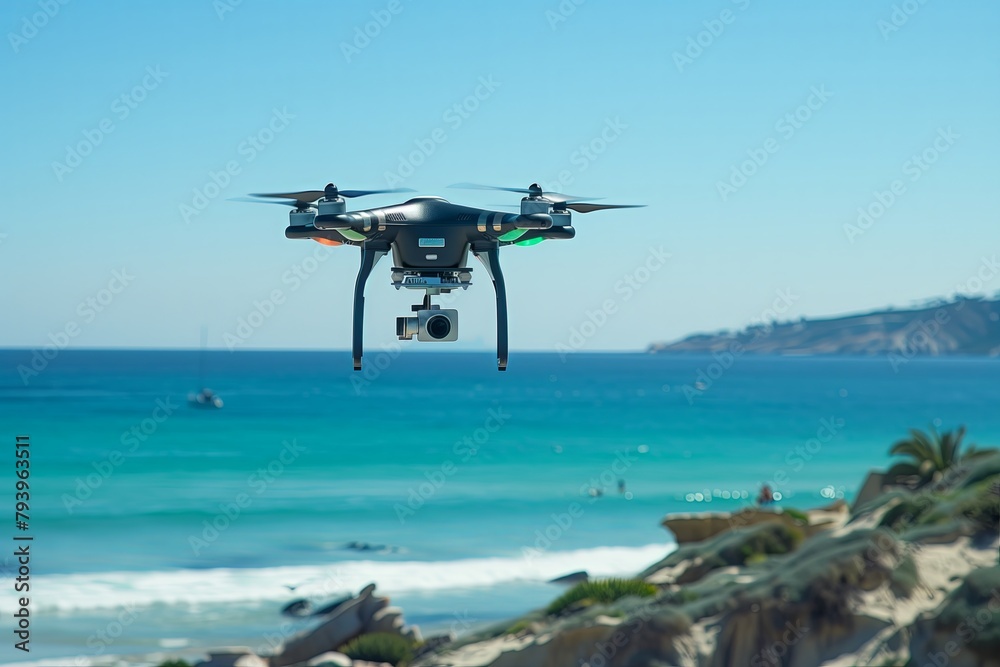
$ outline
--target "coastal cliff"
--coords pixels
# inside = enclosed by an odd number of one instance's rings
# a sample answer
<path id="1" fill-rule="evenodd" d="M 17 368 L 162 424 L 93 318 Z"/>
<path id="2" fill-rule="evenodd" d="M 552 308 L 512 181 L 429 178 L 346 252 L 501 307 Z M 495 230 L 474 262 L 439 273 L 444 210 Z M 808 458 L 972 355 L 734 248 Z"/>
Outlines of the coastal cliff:
<path id="1" fill-rule="evenodd" d="M 703 353 L 723 352 L 757 354 L 802 355 L 897 355 L 904 359 L 916 356 L 938 356 L 955 355 L 1000 356 L 1000 297 L 992 300 L 960 298 L 953 301 L 935 303 L 920 308 L 903 310 L 887 310 L 827 319 L 804 319 L 794 322 L 755 325 L 734 333 L 697 334 L 672 343 L 656 343 L 649 346 L 649 353 Z"/>
<path id="2" fill-rule="evenodd" d="M 895 463 L 885 472 L 868 474 L 852 507 L 842 500 L 808 511 L 777 507 L 746 507 L 734 512 L 669 514 L 661 524 L 675 535 L 678 548 L 630 579 L 590 580 L 580 571 L 568 578 L 576 583 L 544 608 L 456 639 L 452 633 L 426 638 L 403 622 L 402 612 L 374 593 L 374 585 L 324 611 L 324 622 L 285 641 L 270 655 L 256 655 L 246 648 L 215 653 L 198 667 L 369 667 L 375 663 L 403 667 L 629 667 L 917 667 L 927 664 L 963 667 L 1000 667 L 1000 450 L 961 446 L 965 428 L 941 433 L 915 431 L 892 447 Z"/>
<path id="3" fill-rule="evenodd" d="M 414 667 L 556 667 L 584 665 L 607 667 L 677 666 L 681 667 L 909 665 L 944 664 L 974 667 L 1000 667 L 1000 567 L 997 555 L 1000 525 L 1000 453 L 959 464 L 920 489 L 892 488 L 851 511 L 843 503 L 809 512 L 773 512 L 774 519 L 761 518 L 767 511 L 704 516 L 699 528 L 697 515 L 667 517 L 665 525 L 685 526 L 691 536 L 711 535 L 705 539 L 684 543 L 674 552 L 636 576 L 634 592 L 609 602 L 600 601 L 601 582 L 591 582 L 591 598 L 566 593 L 570 600 L 463 639 L 417 659 Z"/>

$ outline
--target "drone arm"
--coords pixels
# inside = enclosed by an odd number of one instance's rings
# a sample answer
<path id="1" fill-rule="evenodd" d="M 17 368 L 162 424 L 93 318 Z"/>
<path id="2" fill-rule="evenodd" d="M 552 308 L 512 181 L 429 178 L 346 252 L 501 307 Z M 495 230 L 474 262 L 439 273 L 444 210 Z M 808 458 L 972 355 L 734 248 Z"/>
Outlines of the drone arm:
<path id="1" fill-rule="evenodd" d="M 496 293 L 497 317 L 497 349 L 498 371 L 506 371 L 508 356 L 508 332 L 506 294 L 504 278 L 499 262 L 499 244 L 492 243 L 487 247 L 476 248 L 472 250 L 484 265 L 493 282 Z"/>
<path id="2" fill-rule="evenodd" d="M 374 267 L 378 262 L 389 250 L 388 244 L 367 242 L 362 245 L 361 264 L 356 282 L 353 315 L 353 362 L 355 371 L 361 371 L 363 349 L 364 295 L 366 283 Z"/>

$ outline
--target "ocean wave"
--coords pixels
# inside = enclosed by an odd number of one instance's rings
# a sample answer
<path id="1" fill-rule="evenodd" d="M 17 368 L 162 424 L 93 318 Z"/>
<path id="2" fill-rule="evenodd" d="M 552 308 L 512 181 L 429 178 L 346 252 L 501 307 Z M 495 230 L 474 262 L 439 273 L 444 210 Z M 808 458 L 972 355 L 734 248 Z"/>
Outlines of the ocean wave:
<path id="1" fill-rule="evenodd" d="M 401 562 L 347 561 L 335 564 L 241 569 L 237 568 L 135 572 L 124 571 L 37 576 L 37 586 L 47 594 L 38 601 L 40 610 L 71 611 L 75 610 L 158 605 L 186 605 L 194 607 L 216 603 L 238 603 L 285 602 L 294 597 L 321 599 L 359 590 L 374 581 L 383 594 L 413 593 L 492 587 L 515 582 L 542 582 L 579 570 L 586 570 L 593 576 L 630 576 L 669 553 L 676 545 L 668 543 L 633 547 L 604 547 L 567 551 L 539 551 L 527 549 L 519 556 L 439 561 L 407 561 Z"/>

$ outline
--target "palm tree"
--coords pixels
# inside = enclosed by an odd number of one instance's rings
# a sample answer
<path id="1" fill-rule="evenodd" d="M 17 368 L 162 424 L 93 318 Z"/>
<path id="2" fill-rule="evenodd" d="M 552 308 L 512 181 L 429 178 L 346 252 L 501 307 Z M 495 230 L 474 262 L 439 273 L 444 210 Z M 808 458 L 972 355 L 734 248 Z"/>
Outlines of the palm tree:
<path id="1" fill-rule="evenodd" d="M 906 457 L 910 459 L 897 462 L 888 470 L 886 476 L 891 483 L 904 483 L 918 489 L 957 464 L 988 454 L 991 450 L 979 450 L 971 444 L 962 451 L 962 441 L 967 431 L 963 425 L 955 430 L 939 433 L 932 427 L 928 433 L 911 428 L 910 437 L 899 441 L 892 446 L 889 455 Z"/>

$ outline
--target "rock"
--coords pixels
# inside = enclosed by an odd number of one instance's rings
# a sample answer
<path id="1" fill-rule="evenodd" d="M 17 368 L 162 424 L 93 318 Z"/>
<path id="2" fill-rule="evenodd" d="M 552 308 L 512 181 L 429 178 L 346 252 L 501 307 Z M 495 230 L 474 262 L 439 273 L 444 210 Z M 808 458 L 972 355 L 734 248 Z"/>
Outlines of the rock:
<path id="1" fill-rule="evenodd" d="M 284 615 L 295 617 L 301 617 L 309 615 L 312 606 L 310 601 L 304 598 L 292 601 L 282 608 L 281 613 Z"/>
<path id="2" fill-rule="evenodd" d="M 852 510 L 859 508 L 870 502 L 882 494 L 884 485 L 886 484 L 886 477 L 885 473 L 877 470 L 871 470 L 866 477 L 861 486 L 853 503 Z"/>
<path id="3" fill-rule="evenodd" d="M 231 647 L 209 652 L 207 661 L 196 663 L 195 667 L 268 667 L 268 662 L 254 654 L 249 648 L 243 647 Z"/>
<path id="4" fill-rule="evenodd" d="M 375 585 L 371 584 L 361 591 L 358 596 L 339 605 L 324 617 L 319 626 L 290 637 L 270 660 L 270 667 L 284 667 L 306 662 L 317 656 L 337 649 L 349 641 L 363 634 L 377 631 L 390 632 L 409 637 L 420 637 L 416 628 L 406 628 L 402 620 L 400 610 L 389 607 L 389 599 L 374 595 Z"/>
<path id="5" fill-rule="evenodd" d="M 779 510 L 752 508 L 746 508 L 734 513 L 725 512 L 709 513 L 679 513 L 667 515 L 660 524 L 673 533 L 678 544 L 685 544 L 703 541 L 733 529 L 752 526 L 767 522 L 774 522 L 801 529 L 807 537 L 838 526 L 844 522 L 829 518 L 818 524 L 806 524 L 790 514 Z M 847 512 L 846 504 L 833 505 L 825 511 L 827 515 L 832 513 L 846 520 Z"/>
<path id="6" fill-rule="evenodd" d="M 324 616 L 331 613 L 343 604 L 353 599 L 353 596 L 349 595 L 332 602 L 319 609 L 312 612 L 311 616 Z"/>
<path id="7" fill-rule="evenodd" d="M 343 547 L 345 549 L 366 552 L 377 552 L 383 554 L 393 554 L 404 553 L 405 550 L 395 546 L 383 544 L 373 544 L 365 542 L 355 541 L 346 543 Z"/>
<path id="8" fill-rule="evenodd" d="M 425 639 L 421 645 L 416 649 L 415 654 L 416 657 L 429 653 L 455 641 L 455 634 L 451 632 L 447 633 L 438 635 L 433 635 Z"/>
<path id="9" fill-rule="evenodd" d="M 402 618 L 402 609 L 389 606 L 378 610 L 373 616 L 368 626 L 368 632 L 383 632 L 397 634 L 401 634 L 400 631 L 404 624 Z"/>
<path id="10" fill-rule="evenodd" d="M 352 660 L 347 656 L 338 652 L 328 652 L 315 657 L 306 663 L 306 667 L 352 667 Z"/>
<path id="11" fill-rule="evenodd" d="M 547 583 L 556 584 L 575 584 L 588 581 L 589 577 L 588 573 L 585 571 L 578 571 L 549 580 Z"/>

